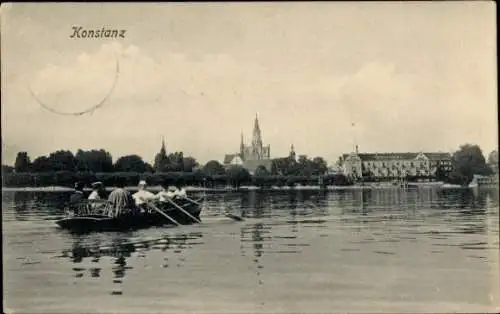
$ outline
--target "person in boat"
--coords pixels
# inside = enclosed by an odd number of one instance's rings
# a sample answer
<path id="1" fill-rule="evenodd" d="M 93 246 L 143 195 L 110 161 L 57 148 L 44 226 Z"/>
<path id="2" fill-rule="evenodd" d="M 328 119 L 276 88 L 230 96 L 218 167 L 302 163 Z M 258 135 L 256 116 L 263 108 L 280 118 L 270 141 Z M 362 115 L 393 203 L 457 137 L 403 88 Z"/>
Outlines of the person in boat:
<path id="1" fill-rule="evenodd" d="M 83 190 L 84 188 L 84 184 L 81 182 L 76 182 L 75 185 L 73 194 L 70 196 L 70 200 L 69 201 L 70 205 L 75 205 L 79 203 L 86 198 L 85 197 Z"/>
<path id="2" fill-rule="evenodd" d="M 155 199 L 159 201 L 161 203 L 168 203 L 168 200 L 171 200 L 174 196 L 174 192 L 173 188 L 169 187 L 169 185 L 167 181 L 166 181 L 162 184 L 162 188 L 160 192 L 159 192 L 155 195 Z"/>
<path id="3" fill-rule="evenodd" d="M 100 200 L 104 198 L 104 190 L 105 192 L 104 186 L 102 182 L 93 182 L 91 185 L 93 189 L 88 198 L 88 200 Z"/>
<path id="4" fill-rule="evenodd" d="M 108 214 L 110 217 L 114 217 L 118 216 L 126 211 L 130 209 L 134 206 L 134 201 L 131 195 L 125 188 L 125 183 L 123 179 L 118 179 L 116 184 L 116 188 L 112 191 L 108 197 L 109 205 L 109 209 Z"/>
<path id="5" fill-rule="evenodd" d="M 146 202 L 147 203 L 148 202 L 156 199 L 155 194 L 152 193 L 146 190 L 147 186 L 147 185 L 146 181 L 142 180 L 141 180 L 138 185 L 139 191 L 133 194 L 132 196 L 135 202 L 136 207 L 141 209 L 144 211 L 148 210 Z"/>
<path id="6" fill-rule="evenodd" d="M 91 185 L 93 189 L 93 190 L 87 199 L 92 203 L 90 204 L 92 212 L 96 214 L 103 214 L 107 205 L 103 202 L 99 201 L 105 199 L 104 196 L 104 190 L 105 192 L 104 186 L 102 182 L 95 182 Z"/>
<path id="7" fill-rule="evenodd" d="M 184 199 L 187 197 L 187 193 L 182 184 L 179 183 L 178 182 L 174 188 L 175 189 L 174 194 L 174 198 L 179 199 Z"/>
<path id="8" fill-rule="evenodd" d="M 169 187 L 169 185 L 168 181 L 164 181 L 162 185 L 161 184 L 161 189 L 158 193 L 154 195 L 154 200 L 157 205 L 160 209 L 167 208 L 169 207 L 170 201 L 172 201 L 174 194 L 173 190 Z"/>
<path id="9" fill-rule="evenodd" d="M 82 182 L 76 182 L 75 185 L 73 194 L 70 197 L 68 204 L 68 206 L 70 213 L 78 213 L 80 209 L 80 206 L 81 202 L 85 199 L 84 191 L 83 193 L 84 185 Z"/>

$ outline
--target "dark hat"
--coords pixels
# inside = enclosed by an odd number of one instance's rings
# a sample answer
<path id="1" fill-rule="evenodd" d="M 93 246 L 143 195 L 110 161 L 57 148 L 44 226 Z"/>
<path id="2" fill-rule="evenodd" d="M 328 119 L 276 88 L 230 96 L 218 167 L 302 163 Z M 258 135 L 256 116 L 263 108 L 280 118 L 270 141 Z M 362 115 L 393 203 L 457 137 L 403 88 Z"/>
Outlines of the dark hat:
<path id="1" fill-rule="evenodd" d="M 77 190 L 83 190 L 84 186 L 85 185 L 81 182 L 76 182 L 74 188 Z"/>

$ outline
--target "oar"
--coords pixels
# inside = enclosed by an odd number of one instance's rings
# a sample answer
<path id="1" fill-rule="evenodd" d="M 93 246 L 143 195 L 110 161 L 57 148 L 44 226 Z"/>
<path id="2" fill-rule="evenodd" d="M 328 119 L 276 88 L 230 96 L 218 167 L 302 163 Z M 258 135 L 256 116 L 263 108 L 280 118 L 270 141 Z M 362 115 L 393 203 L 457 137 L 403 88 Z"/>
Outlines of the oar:
<path id="1" fill-rule="evenodd" d="M 181 224 L 165 213 L 159 209 L 153 204 L 151 203 L 147 203 L 147 205 L 148 205 L 153 209 L 164 216 L 165 217 L 178 226 L 182 225 Z"/>
<path id="2" fill-rule="evenodd" d="M 230 218 L 235 220 L 240 221 L 244 220 L 243 217 L 234 215 L 235 214 L 231 214 L 225 211 L 224 214 L 226 216 Z M 197 205 L 202 206 L 200 203 L 185 196 L 184 198 L 193 203 Z"/>
<path id="3" fill-rule="evenodd" d="M 178 205 L 169 198 L 166 198 L 169 203 L 173 205 L 178 209 L 184 213 L 192 219 L 198 223 L 201 223 L 201 221 L 182 208 L 182 207 Z"/>

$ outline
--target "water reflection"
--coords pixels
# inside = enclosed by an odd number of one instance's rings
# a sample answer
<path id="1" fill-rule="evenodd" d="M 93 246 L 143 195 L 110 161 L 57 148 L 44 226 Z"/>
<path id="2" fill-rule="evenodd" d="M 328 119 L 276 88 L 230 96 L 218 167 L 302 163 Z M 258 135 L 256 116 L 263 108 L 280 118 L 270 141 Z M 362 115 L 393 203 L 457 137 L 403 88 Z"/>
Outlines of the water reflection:
<path id="1" fill-rule="evenodd" d="M 137 239 L 133 241 L 133 233 L 119 233 L 106 236 L 102 235 L 91 237 L 73 235 L 73 243 L 71 248 L 62 251 L 61 255 L 55 257 L 66 259 L 73 264 L 72 270 L 74 278 L 84 278 L 86 273 L 89 278 L 102 278 L 101 270 L 110 267 L 113 273 L 112 280 L 114 287 L 110 293 L 113 295 L 123 295 L 122 289 L 123 283 L 128 272 L 134 269 L 130 264 L 131 259 L 137 260 L 146 258 L 151 251 L 159 251 L 164 254 L 162 268 L 169 268 L 169 255 L 174 254 L 182 254 L 187 249 L 189 249 L 196 245 L 204 244 L 200 240 L 204 235 L 200 232 L 166 234 L 154 239 Z M 180 268 L 185 259 L 181 257 L 175 265 Z M 107 262 L 112 262 L 111 267 Z M 89 266 L 86 262 L 91 262 Z"/>
<path id="2" fill-rule="evenodd" d="M 111 299 L 117 301 L 117 311 L 146 310 L 153 299 L 159 306 L 149 311 L 160 312 L 174 304 L 178 306 L 173 311 L 186 307 L 195 311 L 204 311 L 192 302 L 192 296 L 217 299 L 217 306 L 212 303 L 211 312 L 217 312 L 216 307 L 231 300 L 270 304 L 269 312 L 292 299 L 298 304 L 303 301 L 301 311 L 314 304 L 324 312 L 338 305 L 337 301 L 347 303 L 358 299 L 360 290 L 379 304 L 386 302 L 400 302 L 400 290 L 410 291 L 419 305 L 440 302 L 484 302 L 459 291 L 455 287 L 466 281 L 478 296 L 490 288 L 486 283 L 492 277 L 489 268 L 498 265 L 498 190 L 445 190 L 422 188 L 405 190 L 389 189 L 331 191 L 259 191 L 210 194 L 206 198 L 209 206 L 229 206 L 246 211 L 248 219 L 241 222 L 233 222 L 214 209 L 214 216 L 201 225 L 168 229 L 154 228 L 125 233 L 99 233 L 87 235 L 74 235 L 64 232 L 56 232 L 52 223 L 38 220 L 51 219 L 67 196 L 59 193 L 3 193 L 4 217 L 11 218 L 4 224 L 7 248 L 5 263 L 10 279 L 7 283 L 11 290 L 9 301 L 20 312 L 34 312 L 25 301 L 34 292 L 25 288 L 31 285 L 37 292 L 37 306 L 44 311 L 71 312 L 77 306 L 69 300 L 89 288 L 88 297 L 103 305 Z M 429 296 L 429 283 L 432 278 L 432 286 L 439 287 L 442 291 Z M 249 313 L 257 308 L 247 304 Z M 196 258 L 186 260 L 187 253 Z M 345 305 L 346 312 L 353 308 Z"/>

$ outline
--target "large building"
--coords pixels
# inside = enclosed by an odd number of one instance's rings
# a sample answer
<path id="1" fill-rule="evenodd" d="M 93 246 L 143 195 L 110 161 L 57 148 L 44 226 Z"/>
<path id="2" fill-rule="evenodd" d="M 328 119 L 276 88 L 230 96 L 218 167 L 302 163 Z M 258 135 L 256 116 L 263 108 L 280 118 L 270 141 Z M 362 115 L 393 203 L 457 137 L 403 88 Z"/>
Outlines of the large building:
<path id="1" fill-rule="evenodd" d="M 409 177 L 416 177 L 432 179 L 438 177 L 440 172 L 443 176 L 452 171 L 451 153 L 434 152 L 429 153 L 423 152 L 391 153 L 359 153 L 356 146 L 356 151 L 350 154 L 344 154 L 341 158 L 341 167 L 344 175 L 354 178 L 361 179 L 373 179 L 377 180 L 384 179 L 393 179 Z"/>
<path id="2" fill-rule="evenodd" d="M 252 174 L 253 174 L 258 167 L 261 166 L 265 167 L 269 171 L 271 171 L 272 161 L 270 155 L 270 145 L 264 146 L 260 127 L 257 115 L 256 114 L 251 144 L 247 146 L 244 142 L 243 134 L 241 134 L 240 150 L 239 153 L 225 155 L 224 162 L 224 166 L 228 167 L 232 165 L 238 165 L 242 166 Z"/>

